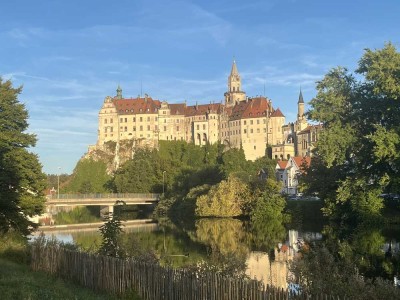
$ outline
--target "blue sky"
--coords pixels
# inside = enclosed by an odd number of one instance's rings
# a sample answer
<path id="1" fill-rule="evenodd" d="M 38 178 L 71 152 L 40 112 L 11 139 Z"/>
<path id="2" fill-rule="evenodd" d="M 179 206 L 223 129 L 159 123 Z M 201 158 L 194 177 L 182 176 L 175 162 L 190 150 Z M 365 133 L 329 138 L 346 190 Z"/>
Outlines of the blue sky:
<path id="1" fill-rule="evenodd" d="M 39 154 L 45 173 L 57 173 L 60 166 L 63 173 L 70 173 L 89 145 L 97 143 L 97 115 L 105 96 L 114 95 L 117 85 L 121 85 L 124 97 L 137 97 L 141 90 L 154 98 L 174 103 L 185 101 L 190 104 L 222 100 L 227 87 L 227 79 L 234 56 L 242 79 L 242 86 L 249 97 L 264 94 L 272 100 L 275 108 L 279 107 L 286 116 L 286 121 L 294 121 L 296 114 L 296 106 L 300 85 L 306 102 L 315 96 L 315 84 L 330 68 L 341 65 L 353 71 L 365 48 L 382 48 L 386 41 L 391 41 L 399 50 L 400 36 L 400 2 L 396 0 L 380 1 L 324 1 L 320 0 L 228 1 L 127 1 L 42 0 L 38 1 L 15 0 L 3 2 L 0 6 L 0 77 L 12 80 L 15 86 L 24 85 L 20 100 L 27 105 L 30 115 L 30 131 L 37 134 L 38 142 L 33 151 Z"/>

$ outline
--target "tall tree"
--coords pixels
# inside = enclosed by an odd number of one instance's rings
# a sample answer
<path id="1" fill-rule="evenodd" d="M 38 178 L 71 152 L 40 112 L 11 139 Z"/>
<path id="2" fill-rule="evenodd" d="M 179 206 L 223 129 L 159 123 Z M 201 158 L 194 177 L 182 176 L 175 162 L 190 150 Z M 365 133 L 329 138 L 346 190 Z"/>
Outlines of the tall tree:
<path id="1" fill-rule="evenodd" d="M 326 204 L 325 213 L 342 218 L 345 217 L 378 215 L 383 206 L 382 199 L 379 195 L 384 191 L 399 190 L 400 160 L 400 55 L 392 44 L 388 43 L 383 49 L 373 51 L 368 48 L 359 62 L 359 67 L 356 71 L 356 77 L 343 68 L 336 68 L 329 72 L 317 85 L 318 94 L 311 102 L 311 110 L 307 113 L 310 119 L 324 124 L 324 129 L 315 149 L 316 163 L 312 164 L 305 177 L 306 185 L 314 191 L 320 192 L 325 195 Z M 332 187 L 331 193 L 326 191 L 325 186 Z M 319 174 L 326 174 L 322 178 Z"/>
<path id="2" fill-rule="evenodd" d="M 41 213 L 45 204 L 44 191 L 46 184 L 46 178 L 42 171 L 42 167 L 36 155 L 26 150 L 36 144 L 36 136 L 32 134 L 26 133 L 28 126 L 28 113 L 24 105 L 18 101 L 18 96 L 21 92 L 23 88 L 13 88 L 11 81 L 3 81 L 0 77 L 0 231 L 5 232 L 14 229 L 19 231 L 24 234 L 28 234 L 34 225 L 26 218 Z"/>

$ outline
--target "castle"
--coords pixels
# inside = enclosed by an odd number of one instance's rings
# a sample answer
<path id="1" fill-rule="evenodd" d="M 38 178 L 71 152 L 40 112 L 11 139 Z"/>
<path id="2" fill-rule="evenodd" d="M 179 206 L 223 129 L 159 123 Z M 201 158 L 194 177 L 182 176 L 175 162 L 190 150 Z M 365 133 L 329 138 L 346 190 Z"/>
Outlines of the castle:
<path id="1" fill-rule="evenodd" d="M 124 140 L 132 140 L 136 146 L 157 147 L 160 140 L 179 140 L 193 143 L 199 145 L 221 143 L 231 148 L 243 148 L 247 160 L 254 160 L 267 154 L 267 147 L 271 146 L 273 152 L 268 154 L 273 158 L 285 159 L 295 155 L 310 155 L 310 148 L 313 143 L 305 144 L 310 135 L 303 135 L 300 144 L 297 137 L 305 130 L 313 131 L 307 123 L 304 113 L 304 103 L 301 91 L 298 102 L 298 113 L 296 122 L 285 125 L 285 117 L 279 108 L 274 109 L 271 100 L 263 96 L 247 97 L 241 86 L 241 78 L 234 60 L 228 79 L 228 88 L 224 95 L 224 103 L 197 104 L 190 106 L 185 103 L 171 104 L 167 102 L 154 99 L 147 95 L 135 98 L 123 98 L 122 89 L 118 85 L 116 97 L 107 96 L 99 113 L 98 141 L 95 147 L 100 148 L 108 141 L 118 142 Z"/>

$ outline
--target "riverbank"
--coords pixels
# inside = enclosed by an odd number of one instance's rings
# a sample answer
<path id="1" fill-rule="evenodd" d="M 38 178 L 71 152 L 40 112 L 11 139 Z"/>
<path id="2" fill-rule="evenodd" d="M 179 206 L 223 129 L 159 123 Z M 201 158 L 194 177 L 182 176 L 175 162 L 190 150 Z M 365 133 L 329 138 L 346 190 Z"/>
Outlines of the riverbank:
<path id="1" fill-rule="evenodd" d="M 24 299 L 38 300 L 47 299 L 86 299 L 91 300 L 100 299 L 140 299 L 131 294 L 122 298 L 117 298 L 113 296 L 102 293 L 97 293 L 89 289 L 67 282 L 55 277 L 47 275 L 43 272 L 33 272 L 28 265 L 15 263 L 0 257 L 0 281 L 1 299 L 5 300 Z"/>

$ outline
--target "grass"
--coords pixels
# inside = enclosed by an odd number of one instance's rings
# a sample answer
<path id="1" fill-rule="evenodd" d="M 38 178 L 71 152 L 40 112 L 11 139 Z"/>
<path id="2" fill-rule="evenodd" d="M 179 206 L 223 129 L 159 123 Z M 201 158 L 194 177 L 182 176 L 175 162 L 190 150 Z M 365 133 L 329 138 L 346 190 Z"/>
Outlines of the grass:
<path id="1" fill-rule="evenodd" d="M 102 292 L 97 292 L 47 274 L 43 272 L 35 272 L 30 269 L 29 264 L 29 248 L 26 239 L 14 232 L 0 235 L 0 299 L 4 300 L 25 299 L 33 300 L 60 299 L 115 299 L 130 299 L 137 300 L 141 299 L 133 292 L 127 293 L 121 297 L 119 297 Z"/>
<path id="2" fill-rule="evenodd" d="M 19 264 L 9 261 L 0 258 L 0 282 L 1 300 L 11 299 L 72 299 L 114 299 L 112 296 L 96 293 L 92 291 L 70 283 L 65 282 L 60 279 L 53 277 L 41 272 L 33 272 L 27 265 Z"/>

